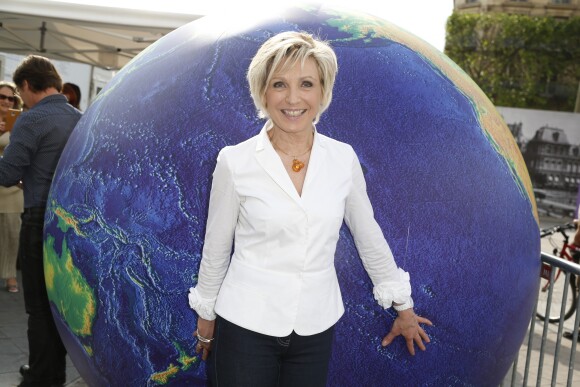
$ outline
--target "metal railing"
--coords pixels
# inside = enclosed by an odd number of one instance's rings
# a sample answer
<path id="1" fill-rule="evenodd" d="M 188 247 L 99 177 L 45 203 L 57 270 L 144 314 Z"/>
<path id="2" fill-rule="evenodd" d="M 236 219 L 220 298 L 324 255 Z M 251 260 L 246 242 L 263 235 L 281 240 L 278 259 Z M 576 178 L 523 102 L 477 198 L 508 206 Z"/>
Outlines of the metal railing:
<path id="1" fill-rule="evenodd" d="M 573 325 L 567 324 L 569 330 L 573 332 L 573 340 L 562 342 L 562 336 L 566 322 L 563 317 L 556 323 L 550 323 L 542 321 L 536 317 L 537 304 L 531 319 L 527 338 L 522 345 L 518 356 L 500 386 L 532 385 L 534 378 L 536 386 L 548 385 L 555 386 L 573 386 L 573 381 L 580 322 L 580 313 L 575 313 Z M 561 270 L 561 276 L 565 274 L 565 278 L 560 278 L 556 281 L 566 281 L 563 290 L 560 315 L 564 316 L 567 294 L 571 277 L 575 282 L 580 276 L 580 265 L 571 262 L 561 258 L 542 253 L 541 262 Z M 555 274 L 559 270 L 550 270 L 550 285 L 548 289 L 546 310 L 541 312 L 546 316 L 550 316 L 551 303 L 554 292 Z M 561 365 L 567 365 L 567 375 L 558 372 Z M 576 310 L 580 309 L 580 296 L 576 303 Z M 580 379 L 580 372 L 576 374 L 577 384 Z M 519 365 L 523 362 L 523 368 Z"/>

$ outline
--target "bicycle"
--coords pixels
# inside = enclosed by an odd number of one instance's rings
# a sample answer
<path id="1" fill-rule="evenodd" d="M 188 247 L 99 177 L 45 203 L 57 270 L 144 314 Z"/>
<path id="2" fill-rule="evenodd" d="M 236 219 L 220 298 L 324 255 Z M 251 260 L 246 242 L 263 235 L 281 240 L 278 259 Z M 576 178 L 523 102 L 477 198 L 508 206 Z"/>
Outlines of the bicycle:
<path id="1" fill-rule="evenodd" d="M 566 231 L 576 229 L 576 226 L 571 222 L 566 224 L 552 227 L 541 230 L 541 238 L 548 237 L 550 243 L 553 247 L 553 255 L 575 263 L 579 263 L 580 251 L 576 246 L 569 243 L 569 237 Z M 554 287 L 548 319 L 549 322 L 556 322 L 560 321 L 561 315 L 562 297 L 564 290 L 566 275 L 559 268 L 554 275 Z M 552 266 L 543 263 L 541 272 L 540 287 L 536 312 L 537 317 L 542 321 L 546 320 L 546 312 L 547 300 L 549 292 Z M 569 287 L 565 304 L 564 320 L 568 319 L 574 314 L 577 301 L 579 296 L 578 292 L 580 287 L 579 284 L 580 278 L 576 278 L 575 274 L 570 274 Z M 560 248 L 558 242 L 554 241 L 552 236 L 556 234 L 561 234 L 563 238 L 563 243 Z"/>

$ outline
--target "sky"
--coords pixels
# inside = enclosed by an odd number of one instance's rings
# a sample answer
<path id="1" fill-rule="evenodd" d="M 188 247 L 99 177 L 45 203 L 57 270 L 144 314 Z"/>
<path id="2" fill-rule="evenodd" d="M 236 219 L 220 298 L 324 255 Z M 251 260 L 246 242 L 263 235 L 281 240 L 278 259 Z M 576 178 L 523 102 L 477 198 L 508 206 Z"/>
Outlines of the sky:
<path id="1" fill-rule="evenodd" d="M 447 18 L 451 15 L 453 8 L 453 0 L 331 0 L 324 3 L 340 5 L 355 9 L 378 16 L 410 32 L 426 41 L 440 51 L 444 51 L 445 37 L 445 26 Z M 57 0 L 61 2 L 68 2 L 80 4 L 95 5 L 145 10 L 163 12 L 193 14 L 207 14 L 232 10 L 238 11 L 242 7 L 253 12 L 268 4 L 272 4 L 276 0 L 213 0 L 205 2 L 197 0 L 164 0 L 160 1 L 140 0 Z M 290 4 L 293 0 L 283 0 L 285 4 Z"/>

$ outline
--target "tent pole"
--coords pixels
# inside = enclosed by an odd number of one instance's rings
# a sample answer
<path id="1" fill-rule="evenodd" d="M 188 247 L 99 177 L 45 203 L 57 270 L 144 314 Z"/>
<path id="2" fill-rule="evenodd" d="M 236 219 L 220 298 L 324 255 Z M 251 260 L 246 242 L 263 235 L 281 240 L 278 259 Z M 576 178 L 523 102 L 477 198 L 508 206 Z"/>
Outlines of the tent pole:
<path id="1" fill-rule="evenodd" d="M 95 85 L 94 78 L 95 66 L 91 64 L 90 73 L 89 92 L 89 97 L 87 105 L 87 107 L 91 104 L 93 97 L 94 99 L 95 93 Z"/>
<path id="2" fill-rule="evenodd" d="M 47 29 L 46 28 L 46 22 L 43 21 L 40 30 L 41 33 L 40 38 L 40 52 L 45 52 L 46 50 L 44 46 L 45 44 L 45 37 Z"/>

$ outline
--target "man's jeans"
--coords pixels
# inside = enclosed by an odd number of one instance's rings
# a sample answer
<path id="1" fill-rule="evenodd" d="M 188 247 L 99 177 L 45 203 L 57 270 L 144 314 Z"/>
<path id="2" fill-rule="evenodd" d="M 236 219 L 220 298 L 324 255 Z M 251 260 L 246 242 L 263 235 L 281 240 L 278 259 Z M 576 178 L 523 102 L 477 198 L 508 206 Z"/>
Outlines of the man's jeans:
<path id="1" fill-rule="evenodd" d="M 285 337 L 276 337 L 260 334 L 240 327 L 218 316 L 215 329 L 215 339 L 207 362 L 208 378 L 213 387 L 261 387 L 289 386 L 296 387 L 322 387 L 326 386 L 327 375 L 333 337 L 333 327 L 321 333 L 309 336 L 300 336 L 294 332 Z"/>
<path id="2" fill-rule="evenodd" d="M 61 384 L 65 382 L 66 351 L 55 325 L 51 311 L 46 288 L 43 264 L 43 238 L 44 208 L 26 208 L 22 216 L 22 220 L 19 255 L 22 277 L 25 306 L 28 317 L 29 362 L 30 368 L 24 379 L 25 385 L 36 386 L 45 386 L 53 384 Z"/>

